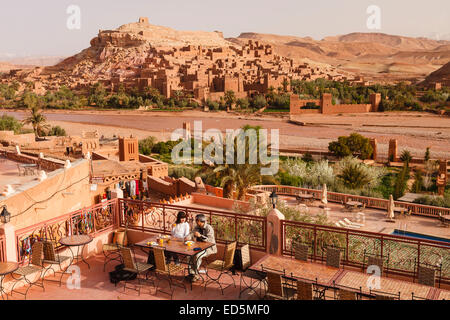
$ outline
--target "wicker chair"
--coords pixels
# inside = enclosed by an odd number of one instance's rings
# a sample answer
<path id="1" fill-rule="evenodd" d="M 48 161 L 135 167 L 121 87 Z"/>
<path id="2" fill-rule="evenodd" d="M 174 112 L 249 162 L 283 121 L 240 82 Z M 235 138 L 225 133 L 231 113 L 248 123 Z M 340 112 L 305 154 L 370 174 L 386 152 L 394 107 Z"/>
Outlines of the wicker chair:
<path id="1" fill-rule="evenodd" d="M 166 264 L 166 260 L 165 256 L 164 249 L 159 247 L 153 247 L 153 251 L 155 262 L 156 267 L 154 271 L 157 277 L 158 282 L 155 287 L 156 291 L 155 295 L 158 291 L 170 295 L 172 300 L 174 291 L 176 286 L 183 288 L 187 292 L 185 284 L 181 281 L 174 281 L 173 276 L 178 273 L 183 272 L 183 277 L 184 279 L 186 269 L 183 266 L 174 264 Z M 169 284 L 169 288 L 170 292 L 164 291 L 158 288 L 159 282 L 162 280 L 166 280 Z"/>
<path id="2" fill-rule="evenodd" d="M 209 283 L 216 282 L 219 286 L 223 296 L 224 290 L 231 286 L 231 284 L 224 287 L 220 281 L 221 277 L 226 274 L 233 280 L 233 285 L 236 289 L 236 284 L 234 279 L 232 275 L 232 269 L 234 265 L 234 258 L 237 242 L 228 243 L 225 247 L 223 260 L 216 260 L 208 264 L 206 270 L 207 280 L 204 285 L 205 289 Z M 214 270 L 219 272 L 219 275 L 217 277 L 213 277 L 208 270 Z"/>
<path id="3" fill-rule="evenodd" d="M 376 300 L 400 300 L 401 293 L 399 290 L 398 294 L 389 293 L 387 292 L 383 292 L 378 290 L 374 290 L 370 289 L 370 296 L 371 296 Z"/>
<path id="4" fill-rule="evenodd" d="M 262 290 L 261 288 L 262 284 L 265 284 L 265 273 L 257 271 L 248 269 L 250 267 L 251 263 L 250 253 L 250 249 L 248 244 L 241 247 L 242 267 L 243 272 L 241 273 L 240 280 L 240 286 L 239 299 L 243 293 L 247 290 L 251 290 L 261 299 L 262 297 Z M 259 287 L 260 294 L 257 293 L 255 289 Z M 245 278 L 250 279 L 250 284 L 246 282 Z M 243 289 L 243 285 L 245 286 Z"/>
<path id="5" fill-rule="evenodd" d="M 366 250 L 364 250 L 363 259 L 363 264 L 362 271 L 365 272 L 368 266 L 376 266 L 379 268 L 380 272 L 380 276 L 384 276 L 386 270 L 387 273 L 387 268 L 389 264 L 389 253 L 387 256 L 383 256 L 367 254 Z M 385 267 L 386 264 L 386 269 Z"/>
<path id="6" fill-rule="evenodd" d="M 117 237 L 118 233 L 114 232 L 113 242 L 111 243 L 103 244 L 102 249 L 103 255 L 105 256 L 104 263 L 103 271 L 105 272 L 106 270 L 106 266 L 109 262 L 116 261 L 120 263 L 123 263 L 122 258 L 120 252 L 120 248 L 126 246 L 126 230 L 125 233 L 122 239 L 118 239 Z"/>
<path id="7" fill-rule="evenodd" d="M 340 268 L 341 266 L 341 248 L 327 247 L 326 252 L 326 265 L 329 266 L 337 268 Z"/>
<path id="8" fill-rule="evenodd" d="M 357 300 L 357 293 L 349 290 L 344 289 L 340 289 L 339 292 L 339 300 Z"/>
<path id="9" fill-rule="evenodd" d="M 138 262 L 136 262 L 131 249 L 129 248 L 121 247 L 120 251 L 124 266 L 123 270 L 134 273 L 137 275 L 136 279 L 138 283 L 137 288 L 129 287 L 127 288 L 137 291 L 140 296 L 141 290 L 141 284 L 149 281 L 148 277 L 148 273 L 153 266 L 154 265 Z M 131 280 L 124 279 L 124 292 L 126 291 L 127 285 Z M 139 277 L 145 274 L 145 278 Z M 151 281 L 153 284 L 154 286 L 154 281 Z"/>
<path id="10" fill-rule="evenodd" d="M 305 282 L 303 281 L 297 280 L 297 294 L 296 299 L 299 300 L 312 300 L 314 299 L 314 295 L 313 284 L 309 282 Z"/>
<path id="11" fill-rule="evenodd" d="M 28 291 L 33 285 L 40 287 L 45 291 L 43 278 L 42 275 L 44 270 L 42 257 L 43 255 L 43 242 L 35 242 L 32 246 L 32 252 L 29 261 L 28 265 L 23 266 L 18 269 L 12 274 L 12 279 L 16 280 L 11 289 L 11 297 L 14 292 L 22 295 L 26 298 Z M 29 285 L 24 293 L 18 291 L 14 289 L 16 285 L 22 281 L 23 280 Z M 30 281 L 27 277 L 37 272 L 39 275 L 35 281 Z M 19 277 L 14 276 L 18 275 Z"/>
<path id="12" fill-rule="evenodd" d="M 302 243 L 298 241 L 295 241 L 292 246 L 293 254 L 293 255 L 297 260 L 306 261 L 308 260 L 308 253 L 309 249 L 308 245 Z"/>
<path id="13" fill-rule="evenodd" d="M 43 241 L 43 248 L 44 256 L 43 263 L 45 270 L 42 276 L 44 280 L 46 275 L 48 271 L 52 271 L 54 275 L 60 274 L 59 285 L 61 287 L 62 279 L 67 269 L 70 265 L 70 262 L 64 267 L 63 266 L 64 263 L 72 258 L 68 256 L 62 256 L 56 252 L 54 243 L 50 241 Z M 57 265 L 59 267 L 59 271 L 55 271 L 52 267 Z M 56 280 L 46 279 L 48 281 L 54 281 Z M 48 264 L 47 268 L 44 264 Z"/>
<path id="14" fill-rule="evenodd" d="M 267 285 L 268 285 L 266 294 L 264 298 L 270 298 L 278 300 L 290 300 L 294 298 L 296 291 L 297 290 L 290 285 L 287 285 L 285 281 L 286 277 L 285 272 L 281 273 L 277 272 L 269 271 L 266 270 Z M 264 266 L 263 269 L 264 271 Z"/>
<path id="15" fill-rule="evenodd" d="M 421 284 L 429 286 L 434 287 L 436 282 L 436 269 L 430 267 L 420 266 L 419 264 L 418 269 L 418 283 Z"/>

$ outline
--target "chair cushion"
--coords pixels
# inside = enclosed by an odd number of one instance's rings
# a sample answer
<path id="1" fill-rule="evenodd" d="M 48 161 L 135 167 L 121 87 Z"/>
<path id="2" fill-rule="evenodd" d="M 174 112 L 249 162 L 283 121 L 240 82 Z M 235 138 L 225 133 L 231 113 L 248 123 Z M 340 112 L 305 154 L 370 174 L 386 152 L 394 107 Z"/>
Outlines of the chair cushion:
<path id="1" fill-rule="evenodd" d="M 222 260 L 216 260 L 207 265 L 207 268 L 210 269 L 216 270 L 220 271 L 226 269 L 225 267 L 224 269 L 225 262 Z"/>
<path id="2" fill-rule="evenodd" d="M 15 273 L 24 276 L 26 276 L 36 272 L 39 272 L 43 269 L 40 267 L 32 265 L 27 265 L 29 266 L 25 266 L 21 267 L 14 272 Z"/>
<path id="3" fill-rule="evenodd" d="M 262 281 L 263 280 L 265 279 L 266 275 L 264 273 L 248 269 L 242 275 L 246 277 Z"/>
<path id="4" fill-rule="evenodd" d="M 102 248 L 104 252 L 105 251 L 114 251 L 119 250 L 119 246 L 116 244 L 103 244 Z"/>
<path id="5" fill-rule="evenodd" d="M 55 258 L 55 260 L 43 260 L 44 263 L 57 264 L 63 263 L 65 261 L 71 258 L 68 256 L 58 256 L 58 254 Z"/>

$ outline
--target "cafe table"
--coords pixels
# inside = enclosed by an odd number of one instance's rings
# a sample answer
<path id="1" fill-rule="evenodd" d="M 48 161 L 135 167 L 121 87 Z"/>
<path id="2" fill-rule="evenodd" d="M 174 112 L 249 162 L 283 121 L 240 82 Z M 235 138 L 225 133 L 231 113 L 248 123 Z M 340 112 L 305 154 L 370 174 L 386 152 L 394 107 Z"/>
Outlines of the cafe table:
<path id="1" fill-rule="evenodd" d="M 88 235 L 72 235 L 70 236 L 64 237 L 59 240 L 59 243 L 65 246 L 69 247 L 70 250 L 72 255 L 72 259 L 70 264 L 72 264 L 76 260 L 77 264 L 80 260 L 83 262 L 87 265 L 90 270 L 90 266 L 88 262 L 84 259 L 83 254 L 84 247 L 88 244 L 93 241 L 92 237 Z M 77 247 L 76 255 L 75 256 L 73 249 L 72 251 L 72 247 Z"/>
<path id="2" fill-rule="evenodd" d="M 317 286 L 322 288 L 320 295 L 325 297 L 325 291 L 334 288 L 334 284 L 333 280 L 340 274 L 342 270 L 319 263 L 298 260 L 291 257 L 279 256 L 268 254 L 249 267 L 249 269 L 255 272 L 265 272 L 268 270 L 271 272 L 283 274 L 288 278 L 295 280 L 298 280 L 315 284 Z"/>
<path id="3" fill-rule="evenodd" d="M 5 295 L 7 300 L 8 299 L 8 295 L 4 290 L 3 285 L 3 281 L 6 275 L 10 274 L 14 272 L 19 268 L 19 264 L 16 262 L 0 262 L 0 293 L 3 300 L 4 300 L 3 295 Z"/>
<path id="4" fill-rule="evenodd" d="M 200 253 L 204 252 L 215 245 L 214 243 L 198 241 L 194 241 L 190 247 L 186 245 L 184 240 L 173 238 L 169 236 L 165 235 L 161 235 L 162 241 L 163 239 L 162 245 L 159 241 L 160 237 L 159 235 L 154 235 L 134 244 L 134 246 L 138 247 L 146 253 L 150 255 L 151 250 L 146 251 L 147 249 L 151 249 L 154 247 L 164 248 L 164 251 L 180 255 L 190 260 L 196 255 Z M 194 248 L 198 248 L 200 249 L 194 252 Z"/>
<path id="5" fill-rule="evenodd" d="M 303 193 L 296 195 L 296 199 L 299 201 L 310 202 L 314 200 L 314 195 L 312 194 L 301 194 Z"/>

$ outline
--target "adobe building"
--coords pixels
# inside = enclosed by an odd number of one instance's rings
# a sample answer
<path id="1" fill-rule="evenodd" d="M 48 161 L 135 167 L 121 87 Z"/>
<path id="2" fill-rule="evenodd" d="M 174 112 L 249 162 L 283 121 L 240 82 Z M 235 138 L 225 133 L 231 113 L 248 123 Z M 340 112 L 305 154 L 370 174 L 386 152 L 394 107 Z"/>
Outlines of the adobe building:
<path id="1" fill-rule="evenodd" d="M 360 113 L 377 112 L 379 109 L 379 105 L 381 101 L 381 94 L 377 93 L 370 94 L 370 104 L 343 104 L 333 105 L 332 100 L 332 95 L 329 93 L 324 93 L 320 99 L 310 99 L 308 100 L 300 99 L 298 95 L 290 95 L 290 115 L 317 114 L 329 114 L 352 113 Z M 317 106 L 315 108 L 311 107 L 313 105 Z"/>

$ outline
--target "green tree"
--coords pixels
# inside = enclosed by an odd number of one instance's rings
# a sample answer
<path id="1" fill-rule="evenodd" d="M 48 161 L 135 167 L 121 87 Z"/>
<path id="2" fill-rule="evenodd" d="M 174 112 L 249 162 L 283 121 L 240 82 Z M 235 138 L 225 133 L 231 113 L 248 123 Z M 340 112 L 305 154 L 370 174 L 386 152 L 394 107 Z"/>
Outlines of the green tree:
<path id="1" fill-rule="evenodd" d="M 427 146 L 426 151 L 424 157 L 425 162 L 429 161 L 430 159 L 430 148 L 428 147 Z"/>
<path id="2" fill-rule="evenodd" d="M 107 104 L 107 94 L 106 90 L 102 84 L 100 83 L 96 83 L 90 88 L 90 92 L 88 97 L 88 101 L 89 105 L 95 105 L 101 107 L 105 107 Z"/>
<path id="3" fill-rule="evenodd" d="M 230 90 L 229 90 L 225 92 L 224 97 L 226 104 L 231 108 L 236 101 L 236 97 L 234 91 Z"/>
<path id="4" fill-rule="evenodd" d="M 373 150 L 369 139 L 357 133 L 353 133 L 347 137 L 343 136 L 339 137 L 337 141 L 330 142 L 328 148 L 330 152 L 339 157 L 343 157 L 351 155 L 355 156 L 359 156 L 363 159 L 367 159 L 372 156 Z"/>
<path id="5" fill-rule="evenodd" d="M 150 155 L 154 146 L 156 143 L 156 139 L 154 136 L 150 136 L 140 141 L 139 142 L 139 153 L 146 155 Z"/>
<path id="6" fill-rule="evenodd" d="M 367 173 L 362 164 L 352 163 L 344 168 L 337 176 L 342 182 L 345 186 L 351 189 L 361 189 L 366 185 L 371 182 L 370 177 Z"/>
<path id="7" fill-rule="evenodd" d="M 45 135 L 46 130 L 48 130 L 49 126 L 46 122 L 46 117 L 41 113 L 37 107 L 32 107 L 30 110 L 30 116 L 24 119 L 23 122 L 25 124 L 31 124 L 36 137 L 43 136 Z"/>
<path id="8" fill-rule="evenodd" d="M 398 174 L 395 181 L 394 186 L 394 191 L 393 195 L 394 199 L 398 199 L 404 195 L 407 187 L 407 183 L 409 179 L 410 175 L 410 170 L 406 163 L 405 163 L 401 170 Z"/>
<path id="9" fill-rule="evenodd" d="M 237 107 L 238 105 L 240 109 L 247 109 L 250 105 L 250 104 L 247 98 L 240 98 L 236 100 Z"/>
<path id="10" fill-rule="evenodd" d="M 412 160 L 412 156 L 409 150 L 406 149 L 401 153 L 400 160 L 406 164 L 406 166 L 409 166 L 410 161 Z"/>
<path id="11" fill-rule="evenodd" d="M 252 101 L 252 106 L 255 108 L 259 109 L 264 107 L 267 106 L 267 102 L 264 96 L 262 95 L 257 95 Z"/>
<path id="12" fill-rule="evenodd" d="M 414 174 L 414 182 L 412 186 L 412 192 L 416 193 L 420 193 L 422 191 L 424 182 L 422 173 L 420 170 L 416 170 Z"/>

